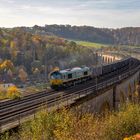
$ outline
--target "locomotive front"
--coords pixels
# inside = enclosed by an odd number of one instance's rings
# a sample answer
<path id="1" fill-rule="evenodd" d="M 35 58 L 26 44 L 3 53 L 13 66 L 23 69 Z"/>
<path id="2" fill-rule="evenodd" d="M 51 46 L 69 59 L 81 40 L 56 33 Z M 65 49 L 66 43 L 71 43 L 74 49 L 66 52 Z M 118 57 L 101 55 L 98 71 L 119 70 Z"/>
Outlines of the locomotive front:
<path id="1" fill-rule="evenodd" d="M 78 67 L 74 67 L 76 68 L 61 70 L 54 70 L 54 71 L 50 73 L 49 79 L 50 85 L 52 89 L 57 89 L 55 90 L 66 87 L 74 86 L 78 84 L 82 83 L 91 79 L 91 72 L 90 68 L 86 67 L 81 67 L 83 68 Z"/>
<path id="2" fill-rule="evenodd" d="M 58 71 L 52 71 L 54 72 L 50 73 L 49 80 L 50 80 L 50 84 L 51 88 L 56 89 L 60 88 L 61 87 L 63 83 L 61 73 Z"/>

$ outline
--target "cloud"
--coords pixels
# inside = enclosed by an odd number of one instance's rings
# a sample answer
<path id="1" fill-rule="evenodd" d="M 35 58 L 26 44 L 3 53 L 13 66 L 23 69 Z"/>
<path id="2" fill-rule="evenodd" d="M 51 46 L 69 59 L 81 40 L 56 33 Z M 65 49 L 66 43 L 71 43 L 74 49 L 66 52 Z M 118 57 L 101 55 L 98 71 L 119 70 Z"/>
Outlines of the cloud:
<path id="1" fill-rule="evenodd" d="M 19 0 L 0 0 L 0 26 L 5 26 L 9 27 L 18 26 L 32 26 L 36 24 L 40 25 L 49 24 L 62 24 L 83 25 L 88 25 L 100 27 L 114 27 L 135 26 L 140 26 L 140 1 L 138 0 L 70 0 L 72 1 L 64 0 L 30 0 L 25 0 L 27 1 Z"/>

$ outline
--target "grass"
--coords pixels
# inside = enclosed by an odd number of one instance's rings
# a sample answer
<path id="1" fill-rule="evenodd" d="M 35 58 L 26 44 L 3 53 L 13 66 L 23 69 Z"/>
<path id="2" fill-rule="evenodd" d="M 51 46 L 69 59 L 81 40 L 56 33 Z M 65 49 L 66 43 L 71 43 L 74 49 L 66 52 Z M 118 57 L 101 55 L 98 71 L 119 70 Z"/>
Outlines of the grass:
<path id="1" fill-rule="evenodd" d="M 49 84 L 47 83 L 42 83 L 37 85 L 36 84 L 36 88 L 38 88 L 40 90 L 45 89 L 49 87 Z"/>
<path id="2" fill-rule="evenodd" d="M 22 92 L 22 96 L 25 96 L 27 94 L 33 94 L 38 92 L 43 91 L 48 88 L 48 83 L 44 83 L 43 85 L 42 83 L 40 84 L 29 86 L 25 88 L 23 94 Z"/>
<path id="3" fill-rule="evenodd" d="M 85 41 L 75 41 L 77 44 L 83 46 L 88 47 L 99 48 L 104 47 L 108 47 L 109 45 L 97 43 Z"/>
<path id="4" fill-rule="evenodd" d="M 86 41 L 82 41 L 72 40 L 75 42 L 79 45 L 87 47 L 91 47 L 99 49 L 99 48 L 106 47 L 114 46 L 114 44 L 105 44 L 92 42 Z M 121 47 L 124 48 L 122 47 L 133 48 L 139 48 L 140 46 L 136 46 L 124 45 L 118 45 L 120 46 L 116 45 L 121 48 Z"/>
<path id="5" fill-rule="evenodd" d="M 122 140 L 122 139 L 127 137 L 132 136 L 140 132 L 140 106 L 139 104 L 135 104 L 129 103 L 130 104 L 126 104 L 121 107 L 120 111 L 113 112 L 107 113 L 107 115 L 100 116 L 96 116 L 88 113 L 84 114 L 79 113 L 81 112 L 71 111 L 64 109 L 58 112 L 54 112 L 48 113 L 46 109 L 44 109 L 35 115 L 36 116 L 33 120 L 28 122 L 21 126 L 21 128 L 18 135 L 17 133 L 10 136 L 6 132 L 1 138 L 1 140 L 14 140 L 18 139 L 23 140 L 73 140 Z"/>

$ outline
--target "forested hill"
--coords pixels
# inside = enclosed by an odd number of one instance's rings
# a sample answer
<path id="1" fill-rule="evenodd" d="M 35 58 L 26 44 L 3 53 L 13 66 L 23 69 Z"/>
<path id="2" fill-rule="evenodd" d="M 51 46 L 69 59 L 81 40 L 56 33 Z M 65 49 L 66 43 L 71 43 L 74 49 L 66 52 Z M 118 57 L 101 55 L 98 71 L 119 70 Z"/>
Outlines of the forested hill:
<path id="1" fill-rule="evenodd" d="M 35 25 L 33 28 L 29 28 L 21 27 L 24 29 L 33 33 L 46 34 L 52 35 L 56 35 L 62 37 L 71 39 L 88 41 L 100 43 L 110 44 L 114 44 L 131 45 L 140 45 L 140 27 L 129 27 L 117 29 L 98 28 L 97 28 L 89 26 L 80 26 L 62 25 L 46 25 L 42 27 L 40 26 Z"/>
<path id="2" fill-rule="evenodd" d="M 5 75 L 12 71 L 13 75 L 18 75 L 18 73 L 21 68 L 29 74 L 38 73 L 44 74 L 45 72 L 49 73 L 53 68 L 57 66 L 61 69 L 69 68 L 77 66 L 81 66 L 86 64 L 87 66 L 93 64 L 93 56 L 91 60 L 91 55 L 89 55 L 91 51 L 91 50 L 85 47 L 83 47 L 77 44 L 73 41 L 67 40 L 66 39 L 55 36 L 45 35 L 33 34 L 33 29 L 31 28 L 21 27 L 17 27 L 19 28 L 1 28 L 0 31 L 0 81 L 4 80 L 9 79 L 9 77 L 5 79 Z M 10 69 L 9 66 L 9 62 L 10 64 Z M 24 31 L 27 30 L 29 31 Z M 95 57 L 96 59 L 96 54 Z"/>

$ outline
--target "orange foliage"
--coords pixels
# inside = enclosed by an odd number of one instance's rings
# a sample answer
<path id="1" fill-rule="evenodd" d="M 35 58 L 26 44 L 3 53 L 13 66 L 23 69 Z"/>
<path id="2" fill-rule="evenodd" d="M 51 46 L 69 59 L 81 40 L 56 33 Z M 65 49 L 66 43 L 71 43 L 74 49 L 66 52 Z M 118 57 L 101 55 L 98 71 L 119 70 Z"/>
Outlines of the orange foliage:
<path id="1" fill-rule="evenodd" d="M 28 76 L 25 70 L 24 69 L 20 69 L 19 71 L 19 75 L 18 75 L 21 80 L 21 81 L 25 82 L 26 81 Z"/>
<path id="2" fill-rule="evenodd" d="M 8 69 L 7 70 L 9 69 L 12 70 L 14 67 L 13 62 L 12 64 L 11 60 L 7 60 L 3 61 L 0 65 L 0 70 Z"/>
<path id="3" fill-rule="evenodd" d="M 140 140 L 140 134 L 136 134 L 136 135 L 129 137 L 124 138 L 123 140 Z"/>

